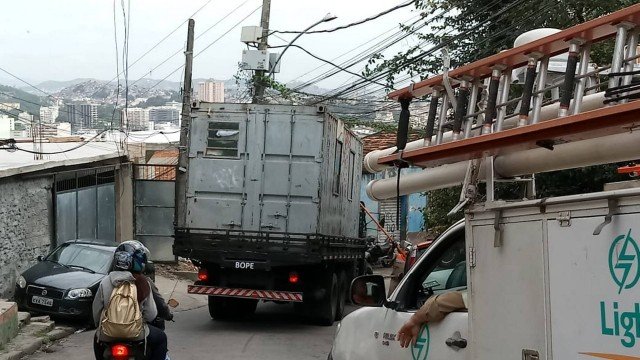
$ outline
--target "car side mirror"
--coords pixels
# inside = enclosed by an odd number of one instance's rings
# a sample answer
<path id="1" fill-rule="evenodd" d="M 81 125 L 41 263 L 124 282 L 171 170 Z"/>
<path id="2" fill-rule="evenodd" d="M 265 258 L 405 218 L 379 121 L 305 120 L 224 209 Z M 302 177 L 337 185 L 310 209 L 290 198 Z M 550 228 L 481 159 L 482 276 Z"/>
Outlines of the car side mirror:
<path id="1" fill-rule="evenodd" d="M 384 280 L 384 277 L 380 275 L 365 275 L 355 278 L 352 282 L 350 292 L 351 299 L 354 304 L 362 306 L 379 307 L 385 303 L 386 297 L 386 292 Z"/>
<path id="2" fill-rule="evenodd" d="M 44 259 L 45 258 L 41 255 L 38 255 L 36 259 L 37 259 L 38 262 L 42 262 Z"/>

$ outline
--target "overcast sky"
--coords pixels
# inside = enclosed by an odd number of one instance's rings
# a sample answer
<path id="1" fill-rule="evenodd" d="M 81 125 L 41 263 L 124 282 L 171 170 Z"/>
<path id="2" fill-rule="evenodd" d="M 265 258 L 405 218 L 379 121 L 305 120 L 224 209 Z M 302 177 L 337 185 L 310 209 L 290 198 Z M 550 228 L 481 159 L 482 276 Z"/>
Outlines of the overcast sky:
<path id="1" fill-rule="evenodd" d="M 70 80 L 76 78 L 112 79 L 116 73 L 113 0 L 22 0 L 4 2 L 0 17 L 0 44 L 0 67 L 33 82 L 48 80 Z M 406 0 L 272 0 L 271 13 L 271 30 L 301 30 L 320 19 L 328 12 L 338 16 L 337 20 L 320 25 L 315 29 L 329 28 L 359 20 L 404 2 Z M 208 0 L 131 0 L 129 60 L 130 64 L 182 23 Z M 332 59 L 417 15 L 413 7 L 409 6 L 366 24 L 333 33 L 304 35 L 295 43 L 322 57 Z M 261 9 L 258 10 L 194 60 L 194 77 L 231 78 L 236 72 L 244 45 L 240 41 L 240 26 L 259 25 Z M 185 44 L 187 27 L 185 23 L 180 29 L 149 54 L 130 68 L 130 80 L 145 76 L 155 79 L 163 78 L 184 63 L 184 56 L 180 53 L 149 74 L 152 69 Z M 281 81 L 304 80 L 329 69 L 328 65 L 310 74 L 321 63 L 292 47 L 283 58 L 281 72 L 276 78 Z M 213 0 L 194 16 L 196 37 L 246 0 Z M 221 36 L 260 5 L 263 0 L 248 0 L 239 9 L 196 41 L 195 54 Z M 123 26 L 122 9 L 117 0 L 116 17 L 119 48 L 122 47 Z M 351 75 L 340 75 L 319 84 L 327 88 L 336 87 L 348 80 Z M 415 39 L 405 41 L 387 50 L 392 54 L 415 43 Z M 0 83 L 11 84 L 17 83 L 0 72 Z M 283 40 L 271 36 L 270 45 L 286 44 Z M 182 76 L 179 70 L 169 80 L 177 80 Z M 280 35 L 286 40 L 292 39 L 293 35 Z M 351 69 L 359 72 L 364 64 Z"/>

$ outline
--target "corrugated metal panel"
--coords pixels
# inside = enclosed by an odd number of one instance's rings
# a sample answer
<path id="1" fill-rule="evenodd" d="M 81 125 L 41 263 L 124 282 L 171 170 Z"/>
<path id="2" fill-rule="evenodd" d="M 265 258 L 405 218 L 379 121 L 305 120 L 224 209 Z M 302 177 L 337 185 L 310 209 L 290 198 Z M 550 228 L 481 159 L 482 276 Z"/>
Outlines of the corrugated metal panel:
<path id="1" fill-rule="evenodd" d="M 318 203 L 322 193 L 318 191 L 326 175 L 322 171 L 323 152 L 324 115 L 316 113 L 315 107 L 269 106 L 242 104 L 217 104 L 201 103 L 201 108 L 195 111 L 190 134 L 189 177 L 187 191 L 187 225 L 192 228 L 233 229 L 302 233 L 317 233 L 319 214 Z M 357 212 L 356 208 L 356 227 L 357 231 Z M 351 233 L 343 235 L 355 236 Z M 331 234 L 344 234 L 337 232 Z"/>

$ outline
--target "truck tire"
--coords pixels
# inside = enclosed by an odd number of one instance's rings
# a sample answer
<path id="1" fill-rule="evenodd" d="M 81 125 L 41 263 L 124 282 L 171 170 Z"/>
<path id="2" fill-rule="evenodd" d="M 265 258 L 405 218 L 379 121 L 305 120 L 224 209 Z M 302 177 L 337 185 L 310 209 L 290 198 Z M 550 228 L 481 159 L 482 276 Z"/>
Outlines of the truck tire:
<path id="1" fill-rule="evenodd" d="M 258 301 L 249 299 L 236 299 L 217 297 L 209 297 L 208 305 L 210 316 L 215 320 L 225 320 L 242 318 L 254 314 L 256 310 Z"/>
<path id="2" fill-rule="evenodd" d="M 337 313 L 338 300 L 339 294 L 338 277 L 335 273 L 331 273 L 327 278 L 325 282 L 325 296 L 318 305 L 317 320 L 320 325 L 327 326 L 332 326 L 335 320 Z"/>
<path id="3" fill-rule="evenodd" d="M 348 285 L 348 281 L 347 276 L 345 271 L 340 271 L 338 278 L 338 291 L 339 291 L 337 299 L 336 316 L 334 320 L 339 321 L 343 318 L 344 314 L 347 296 L 348 290 L 349 292 Z"/>
<path id="4" fill-rule="evenodd" d="M 231 316 L 228 306 L 227 299 L 219 297 L 214 297 L 210 296 L 208 299 L 208 305 L 209 313 L 212 319 L 217 320 L 228 320 Z"/>

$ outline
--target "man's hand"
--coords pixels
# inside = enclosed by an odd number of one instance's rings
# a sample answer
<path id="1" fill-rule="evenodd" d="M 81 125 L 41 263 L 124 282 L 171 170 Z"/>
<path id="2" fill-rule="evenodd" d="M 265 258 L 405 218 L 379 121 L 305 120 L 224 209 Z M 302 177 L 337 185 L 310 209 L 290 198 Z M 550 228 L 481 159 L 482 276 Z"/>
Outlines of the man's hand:
<path id="1" fill-rule="evenodd" d="M 398 339 L 401 347 L 406 348 L 411 344 L 415 344 L 419 334 L 422 324 L 418 321 L 412 316 L 401 328 L 398 332 Z"/>

